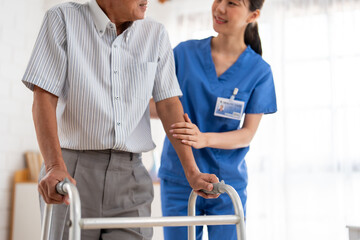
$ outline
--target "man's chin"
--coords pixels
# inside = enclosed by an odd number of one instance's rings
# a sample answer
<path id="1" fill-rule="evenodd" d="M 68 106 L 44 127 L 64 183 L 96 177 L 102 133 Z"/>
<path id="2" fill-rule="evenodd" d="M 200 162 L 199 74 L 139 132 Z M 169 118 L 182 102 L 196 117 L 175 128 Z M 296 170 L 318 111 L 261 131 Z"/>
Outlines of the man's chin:
<path id="1" fill-rule="evenodd" d="M 143 16 L 137 16 L 135 20 L 133 21 L 137 20 L 140 20 L 145 18 L 145 15 L 141 15 Z"/>

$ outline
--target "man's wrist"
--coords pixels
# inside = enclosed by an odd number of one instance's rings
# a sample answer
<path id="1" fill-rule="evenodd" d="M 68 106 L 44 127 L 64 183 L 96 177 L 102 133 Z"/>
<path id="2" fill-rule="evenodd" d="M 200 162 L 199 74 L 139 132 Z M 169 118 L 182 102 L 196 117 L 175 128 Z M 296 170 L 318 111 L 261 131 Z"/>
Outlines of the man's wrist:
<path id="1" fill-rule="evenodd" d="M 51 163 L 53 164 L 46 165 L 46 172 L 52 171 L 54 170 L 67 171 L 67 167 L 66 167 L 65 163 Z"/>
<path id="2" fill-rule="evenodd" d="M 199 169 L 197 168 L 199 167 L 190 167 L 192 168 L 188 168 L 184 169 L 185 175 L 187 178 L 191 177 L 200 173 Z"/>

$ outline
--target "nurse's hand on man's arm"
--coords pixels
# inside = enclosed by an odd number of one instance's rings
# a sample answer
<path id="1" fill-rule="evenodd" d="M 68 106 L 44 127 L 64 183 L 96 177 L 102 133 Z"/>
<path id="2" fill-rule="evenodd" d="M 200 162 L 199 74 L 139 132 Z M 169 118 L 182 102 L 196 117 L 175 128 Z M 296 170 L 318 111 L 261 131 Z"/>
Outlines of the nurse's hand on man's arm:
<path id="1" fill-rule="evenodd" d="M 184 144 L 188 145 L 197 149 L 201 149 L 202 148 L 207 147 L 208 143 L 207 135 L 206 134 L 201 132 L 196 125 L 192 123 L 188 115 L 185 112 L 184 117 L 186 122 L 181 122 L 173 124 L 171 127 L 170 134 L 171 132 L 173 137 L 179 139 Z"/>

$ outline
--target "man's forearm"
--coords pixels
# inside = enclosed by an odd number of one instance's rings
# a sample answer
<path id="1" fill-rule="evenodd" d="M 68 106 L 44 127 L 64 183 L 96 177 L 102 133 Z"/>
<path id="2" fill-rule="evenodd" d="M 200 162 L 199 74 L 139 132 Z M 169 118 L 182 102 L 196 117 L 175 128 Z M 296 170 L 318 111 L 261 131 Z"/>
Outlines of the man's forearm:
<path id="1" fill-rule="evenodd" d="M 197 194 L 205 198 L 215 198 L 219 196 L 212 194 L 208 195 L 200 191 L 202 189 L 209 191 L 213 190 L 213 185 L 211 184 L 219 181 L 217 177 L 213 174 L 201 173 L 195 161 L 192 151 L 191 147 L 184 144 L 179 140 L 174 138 L 170 132 L 170 128 L 172 124 L 185 121 L 184 114 L 182 106 L 178 97 L 173 97 L 156 103 L 156 107 L 157 113 L 163 124 L 164 129 L 178 156 L 184 169 L 185 175 L 191 187 L 195 190 Z"/>
<path id="2" fill-rule="evenodd" d="M 53 168 L 58 168 L 66 170 L 65 164 L 62 158 L 61 150 L 58 137 L 56 115 L 57 97 L 35 86 L 34 90 L 33 115 L 34 123 L 38 142 L 40 149 L 44 159 L 46 170 L 47 171 Z"/>
<path id="3" fill-rule="evenodd" d="M 184 169 L 186 176 L 195 172 L 200 172 L 195 162 L 192 151 L 191 147 L 183 144 L 177 139 L 175 139 L 169 131 L 172 124 L 179 122 L 184 122 L 183 112 L 183 108 L 180 101 L 177 96 L 172 98 L 166 99 L 156 103 L 156 107 L 157 113 L 162 122 L 165 131 L 169 139 L 178 155 Z"/>
<path id="4" fill-rule="evenodd" d="M 46 174 L 39 182 L 38 189 L 45 202 L 49 204 L 59 204 L 64 202 L 69 205 L 68 196 L 62 196 L 55 191 L 57 183 L 64 180 L 64 178 L 68 178 L 74 185 L 77 182 L 68 174 L 66 166 L 63 159 L 57 132 L 56 109 L 58 98 L 52 94 L 36 87 L 34 89 L 33 117 L 39 146 L 44 159 Z"/>

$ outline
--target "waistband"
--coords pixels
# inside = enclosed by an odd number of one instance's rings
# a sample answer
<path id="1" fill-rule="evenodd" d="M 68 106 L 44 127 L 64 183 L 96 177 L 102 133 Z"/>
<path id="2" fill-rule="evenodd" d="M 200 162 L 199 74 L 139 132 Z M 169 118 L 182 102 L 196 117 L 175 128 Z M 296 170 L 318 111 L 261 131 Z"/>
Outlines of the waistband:
<path id="1" fill-rule="evenodd" d="M 142 155 L 141 153 L 135 153 L 118 150 L 112 149 L 94 150 L 83 150 L 69 149 L 63 148 L 61 149 L 70 152 L 79 153 L 83 153 L 103 155 L 109 156 L 114 155 L 121 157 L 125 157 L 131 159 L 129 160 L 137 159 L 141 159 Z"/>

